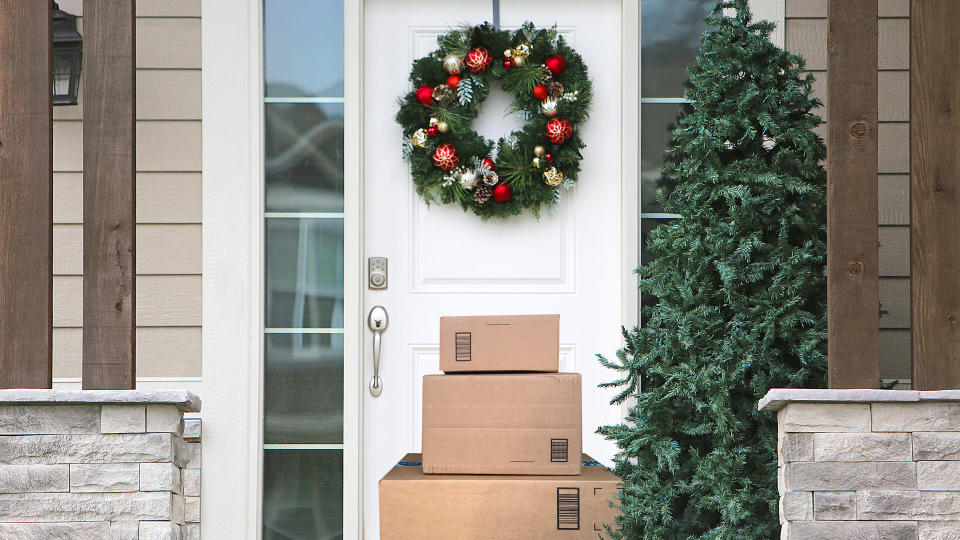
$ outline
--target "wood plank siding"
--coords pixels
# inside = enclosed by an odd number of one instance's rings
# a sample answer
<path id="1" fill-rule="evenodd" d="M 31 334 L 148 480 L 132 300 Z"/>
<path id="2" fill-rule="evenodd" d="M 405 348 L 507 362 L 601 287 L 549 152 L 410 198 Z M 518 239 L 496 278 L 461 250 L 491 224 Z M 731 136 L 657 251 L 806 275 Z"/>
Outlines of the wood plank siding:
<path id="1" fill-rule="evenodd" d="M 51 63 L 51 2 L 31 0 L 5 2 L 0 12 L 0 131 L 0 307 L 0 388 L 50 388 L 52 384 L 52 278 L 52 182 Z"/>
<path id="2" fill-rule="evenodd" d="M 136 0 L 83 0 L 85 39 L 83 117 L 83 204 L 85 220 L 83 227 L 83 330 L 82 385 L 84 389 L 132 389 L 136 387 L 135 329 L 136 325 L 136 287 L 135 178 L 136 168 L 135 75 Z"/>
<path id="3" fill-rule="evenodd" d="M 201 109 L 200 0 L 165 0 L 161 2 L 142 0 L 137 2 L 136 121 L 137 154 L 136 195 L 137 248 L 136 275 L 136 373 L 141 386 L 172 380 L 180 388 L 201 376 L 201 191 Z M 83 187 L 82 161 L 83 105 L 54 108 L 54 322 L 53 369 L 55 386 L 78 387 L 81 373 L 83 289 L 82 263 Z M 82 0 L 59 0 L 62 9 L 80 16 L 81 34 L 84 25 Z M 81 102 L 86 88 L 81 88 Z"/>
<path id="4" fill-rule="evenodd" d="M 879 266 L 877 239 L 878 207 L 878 96 L 877 60 L 878 20 L 876 0 L 850 0 L 842 3 L 832 1 L 828 6 L 828 67 L 830 78 L 828 86 L 829 106 L 827 177 L 827 217 L 828 363 L 829 384 L 831 388 L 871 388 L 879 386 L 879 320 L 877 315 Z"/>
<path id="5" fill-rule="evenodd" d="M 910 115 L 909 68 L 909 0 L 880 0 L 878 4 L 878 169 L 878 222 L 880 293 L 879 300 L 883 311 L 880 317 L 880 378 L 909 385 L 911 377 L 911 346 L 909 280 L 910 170 L 909 119 Z M 818 129 L 825 140 L 830 119 L 829 106 L 827 60 L 827 0 L 785 0 L 785 40 L 787 49 L 808 59 L 807 70 L 816 77 L 814 91 L 827 105 L 817 111 L 827 123 Z"/>
<path id="6" fill-rule="evenodd" d="M 912 150 L 912 175 L 911 180 L 913 299 L 914 390 L 960 389 L 960 78 L 960 11 L 955 0 L 915 0 L 912 5 L 911 47 L 912 51 L 911 87 L 912 127 L 910 135 Z"/>

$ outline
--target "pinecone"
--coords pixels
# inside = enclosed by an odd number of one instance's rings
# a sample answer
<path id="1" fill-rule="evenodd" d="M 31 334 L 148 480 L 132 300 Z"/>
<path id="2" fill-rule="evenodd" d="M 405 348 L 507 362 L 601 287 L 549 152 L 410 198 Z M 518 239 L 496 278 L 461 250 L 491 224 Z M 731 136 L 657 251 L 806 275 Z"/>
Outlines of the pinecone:
<path id="1" fill-rule="evenodd" d="M 545 81 L 550 81 L 552 78 L 552 71 L 545 65 L 541 65 L 539 68 L 539 79 Z"/>
<path id="2" fill-rule="evenodd" d="M 564 89 L 563 85 L 560 82 L 552 81 L 547 84 L 548 92 L 549 97 L 558 98 L 563 95 Z"/>
<path id="3" fill-rule="evenodd" d="M 455 93 L 454 89 L 444 83 L 443 85 L 435 86 L 432 96 L 435 101 L 442 102 L 455 97 Z"/>
<path id="4" fill-rule="evenodd" d="M 492 195 L 493 190 L 490 186 L 483 184 L 478 184 L 474 191 L 474 196 L 475 200 L 478 204 L 482 204 L 489 200 Z"/>

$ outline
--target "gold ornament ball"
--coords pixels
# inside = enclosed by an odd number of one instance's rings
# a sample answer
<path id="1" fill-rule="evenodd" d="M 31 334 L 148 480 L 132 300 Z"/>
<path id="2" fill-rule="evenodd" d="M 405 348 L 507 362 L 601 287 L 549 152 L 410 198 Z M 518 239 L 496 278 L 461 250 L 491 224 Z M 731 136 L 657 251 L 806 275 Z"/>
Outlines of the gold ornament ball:
<path id="1" fill-rule="evenodd" d="M 541 164 L 540 159 L 539 157 L 534 157 L 532 160 L 532 165 L 538 168 L 540 168 Z"/>
<path id="2" fill-rule="evenodd" d="M 555 187 L 561 184 L 563 180 L 563 174 L 555 167 L 551 167 L 542 173 L 546 184 L 552 187 Z"/>
<path id="3" fill-rule="evenodd" d="M 444 121 L 440 121 L 436 123 L 437 130 L 441 133 L 447 133 L 449 130 L 449 124 Z"/>
<path id="4" fill-rule="evenodd" d="M 543 157 L 545 154 L 545 148 L 541 145 L 536 145 L 533 150 L 535 155 L 539 157 Z"/>
<path id="5" fill-rule="evenodd" d="M 426 143 L 428 136 L 426 130 L 422 128 L 413 133 L 412 140 L 412 144 L 417 147 L 424 147 Z"/>
<path id="6" fill-rule="evenodd" d="M 510 49 L 505 49 L 503 53 L 504 57 L 509 58 L 511 58 L 513 55 L 513 51 Z"/>
<path id="7" fill-rule="evenodd" d="M 513 59 L 514 66 L 519 67 L 523 66 L 525 63 L 525 57 L 521 56 L 515 56 Z"/>
<path id="8" fill-rule="evenodd" d="M 434 125 L 438 124 L 439 120 L 437 117 L 430 117 L 429 120 L 428 125 Z"/>
<path id="9" fill-rule="evenodd" d="M 443 63 L 445 68 L 450 74 L 459 73 L 462 67 L 462 60 L 455 55 L 451 54 L 445 57 Z"/>

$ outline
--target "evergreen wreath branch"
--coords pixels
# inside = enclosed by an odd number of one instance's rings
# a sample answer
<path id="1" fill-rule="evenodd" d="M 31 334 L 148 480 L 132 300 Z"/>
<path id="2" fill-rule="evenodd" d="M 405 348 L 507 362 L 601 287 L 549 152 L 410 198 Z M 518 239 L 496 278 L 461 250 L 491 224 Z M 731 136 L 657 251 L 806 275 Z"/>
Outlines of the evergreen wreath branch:
<path id="1" fill-rule="evenodd" d="M 413 62 L 410 77 L 414 89 L 400 99 L 396 120 L 403 129 L 403 157 L 410 165 L 416 191 L 425 201 L 459 205 L 484 219 L 507 218 L 528 209 L 539 218 L 541 207 L 555 208 L 561 199 L 559 190 L 570 190 L 578 178 L 584 145 L 579 133 L 581 125 L 588 119 L 593 87 L 582 57 L 566 43 L 555 28 L 539 29 L 529 22 L 516 31 L 498 30 L 488 23 L 475 26 L 464 25 L 438 37 L 438 49 Z M 481 137 L 472 127 L 488 95 L 490 83 L 498 83 L 514 98 L 507 112 L 518 114 L 525 123 L 521 129 L 492 141 Z M 558 56 L 565 66 L 556 71 L 546 66 Z M 487 61 L 481 70 L 472 63 L 478 59 Z M 435 163 L 435 153 L 441 154 L 443 169 Z M 549 88 L 550 96 L 543 98 L 543 88 Z"/>

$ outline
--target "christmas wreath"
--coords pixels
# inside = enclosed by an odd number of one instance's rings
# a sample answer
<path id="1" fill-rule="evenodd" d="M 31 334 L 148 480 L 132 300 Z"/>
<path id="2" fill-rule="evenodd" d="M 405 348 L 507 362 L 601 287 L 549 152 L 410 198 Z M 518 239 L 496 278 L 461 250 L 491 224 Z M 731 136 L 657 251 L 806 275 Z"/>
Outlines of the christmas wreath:
<path id="1" fill-rule="evenodd" d="M 414 62 L 410 76 L 414 89 L 401 100 L 396 120 L 403 127 L 405 159 L 409 161 L 416 191 L 426 201 L 460 205 L 466 211 L 470 210 L 483 218 L 515 216 L 528 208 L 539 218 L 541 207 L 556 208 L 563 190 L 571 189 L 578 176 L 583 145 L 576 128 L 587 119 L 592 87 L 584 61 L 554 29 L 538 29 L 528 22 L 515 32 L 500 30 L 486 23 L 478 26 L 460 28 L 438 37 L 438 50 Z M 493 82 L 499 82 L 514 98 L 509 111 L 518 114 L 526 122 L 522 129 L 494 142 L 481 137 L 472 127 Z M 502 53 L 503 61 L 494 61 L 493 52 Z"/>

